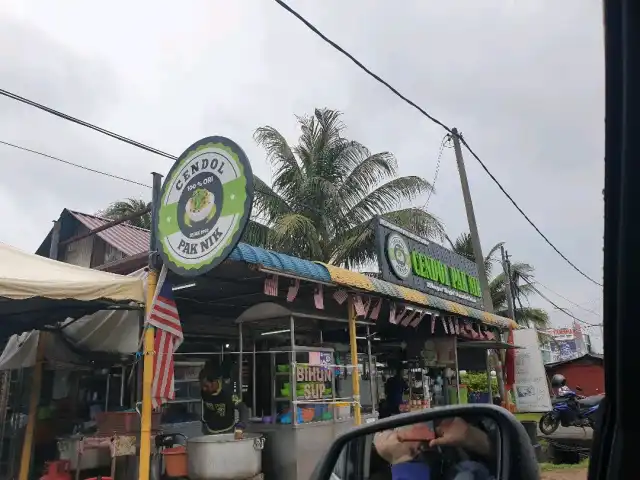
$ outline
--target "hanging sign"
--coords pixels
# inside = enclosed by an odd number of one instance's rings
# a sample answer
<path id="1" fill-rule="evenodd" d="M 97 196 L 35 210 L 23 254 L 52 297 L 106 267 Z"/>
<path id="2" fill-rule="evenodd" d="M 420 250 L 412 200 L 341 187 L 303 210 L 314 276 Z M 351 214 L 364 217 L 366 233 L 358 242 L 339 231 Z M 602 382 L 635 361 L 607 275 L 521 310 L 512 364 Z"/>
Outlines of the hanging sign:
<path id="1" fill-rule="evenodd" d="M 173 165 L 163 184 L 158 204 L 155 210 L 156 217 L 154 223 L 156 230 L 158 251 L 164 262 L 171 270 L 183 276 L 198 276 L 214 268 L 226 259 L 241 238 L 250 216 L 253 199 L 253 176 L 251 166 L 244 151 L 233 141 L 225 137 L 213 136 L 199 140 L 188 148 Z"/>

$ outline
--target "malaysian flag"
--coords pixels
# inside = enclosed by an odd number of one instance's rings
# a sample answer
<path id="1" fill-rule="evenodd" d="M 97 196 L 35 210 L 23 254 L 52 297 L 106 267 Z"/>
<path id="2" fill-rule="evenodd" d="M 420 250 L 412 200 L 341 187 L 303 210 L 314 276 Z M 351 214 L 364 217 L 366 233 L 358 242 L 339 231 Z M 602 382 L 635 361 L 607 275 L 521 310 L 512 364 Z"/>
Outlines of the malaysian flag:
<path id="1" fill-rule="evenodd" d="M 338 304 L 341 305 L 347 300 L 348 296 L 347 292 L 343 289 L 338 289 L 340 290 L 335 291 L 333 295 L 333 297 Z"/>
<path id="2" fill-rule="evenodd" d="M 288 290 L 287 297 L 287 302 L 293 302 L 295 299 L 298 293 L 300 285 L 300 280 L 298 279 L 294 279 L 291 285 Z"/>
<path id="3" fill-rule="evenodd" d="M 374 306 L 369 317 L 376 322 L 379 316 L 383 301 L 382 298 L 378 298 L 377 304 Z"/>
<path id="4" fill-rule="evenodd" d="M 356 316 L 364 316 L 367 314 L 366 313 L 362 299 L 363 298 L 359 295 L 353 295 L 352 298 Z"/>
<path id="5" fill-rule="evenodd" d="M 171 282 L 167 278 L 167 267 L 163 265 L 161 270 L 147 321 L 147 324 L 156 328 L 154 346 L 155 353 L 151 396 L 153 407 L 157 408 L 168 400 L 172 400 L 175 396 L 174 385 L 174 360 L 173 355 L 183 341 L 183 333 L 177 307 L 173 295 Z"/>
<path id="6" fill-rule="evenodd" d="M 317 285 L 314 292 L 314 299 L 315 307 L 318 309 L 324 309 L 323 284 L 317 284 Z"/>
<path id="7" fill-rule="evenodd" d="M 278 275 L 268 275 L 264 282 L 264 294 L 271 296 L 278 296 Z"/>

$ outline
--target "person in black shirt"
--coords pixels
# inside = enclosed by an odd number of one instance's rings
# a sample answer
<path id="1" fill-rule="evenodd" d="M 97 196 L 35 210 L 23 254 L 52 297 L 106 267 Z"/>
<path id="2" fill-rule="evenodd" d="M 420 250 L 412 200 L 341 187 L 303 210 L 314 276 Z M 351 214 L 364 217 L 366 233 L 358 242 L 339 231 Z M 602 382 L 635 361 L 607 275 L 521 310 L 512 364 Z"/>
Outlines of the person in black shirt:
<path id="1" fill-rule="evenodd" d="M 234 393 L 231 387 L 223 381 L 223 376 L 220 367 L 208 361 L 199 374 L 201 389 L 203 435 L 234 433 L 237 439 L 242 438 L 242 433 L 248 417 L 248 409 Z"/>

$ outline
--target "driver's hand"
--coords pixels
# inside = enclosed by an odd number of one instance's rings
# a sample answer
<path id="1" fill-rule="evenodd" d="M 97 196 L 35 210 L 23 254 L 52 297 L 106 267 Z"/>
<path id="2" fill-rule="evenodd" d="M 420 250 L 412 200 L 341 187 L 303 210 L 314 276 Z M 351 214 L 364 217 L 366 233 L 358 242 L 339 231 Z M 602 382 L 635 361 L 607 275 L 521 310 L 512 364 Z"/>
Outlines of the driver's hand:
<path id="1" fill-rule="evenodd" d="M 374 445 L 379 455 L 391 464 L 396 464 L 410 461 L 414 459 L 419 452 L 420 442 L 404 442 L 399 439 L 397 430 L 388 430 L 376 433 L 374 437 Z"/>
<path id="2" fill-rule="evenodd" d="M 430 441 L 429 445 L 430 447 L 441 446 L 449 446 L 460 447 L 464 446 L 468 437 L 469 429 L 469 424 L 461 418 L 455 416 L 455 418 L 443 420 L 436 428 L 437 438 Z"/>

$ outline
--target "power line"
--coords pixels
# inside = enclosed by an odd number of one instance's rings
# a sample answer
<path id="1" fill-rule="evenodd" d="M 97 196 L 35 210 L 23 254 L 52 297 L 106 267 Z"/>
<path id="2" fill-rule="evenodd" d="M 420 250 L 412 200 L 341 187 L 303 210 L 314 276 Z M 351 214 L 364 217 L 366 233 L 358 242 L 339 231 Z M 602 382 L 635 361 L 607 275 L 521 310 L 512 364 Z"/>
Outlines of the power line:
<path id="1" fill-rule="evenodd" d="M 428 193 L 426 201 L 421 209 L 426 210 L 427 208 L 433 193 L 435 190 L 435 186 L 438 179 L 441 163 L 441 161 L 445 146 L 446 148 L 452 148 L 446 144 L 451 138 L 450 134 L 448 134 L 442 139 L 438 154 L 437 159 L 436 167 L 433 181 L 431 185 L 432 187 Z"/>
<path id="2" fill-rule="evenodd" d="M 102 175 L 108 177 L 151 189 L 151 186 L 130 179 L 106 172 L 98 170 L 62 159 L 48 154 L 24 147 L 15 144 L 0 140 L 0 144 L 2 144 L 17 149 L 32 153 L 58 162 L 84 170 Z"/>
<path id="3" fill-rule="evenodd" d="M 436 118 L 431 115 L 425 110 L 400 92 L 390 84 L 372 71 L 343 48 L 325 35 L 315 26 L 282 0 L 273 0 L 280 6 L 301 22 L 324 41 L 345 56 L 363 71 L 390 90 L 395 95 L 409 105 L 417 110 L 424 116 L 445 130 L 452 135 L 452 129 Z M 518 211 L 545 241 L 548 244 L 571 266 L 580 274 L 598 286 L 603 285 L 588 275 L 567 258 L 541 231 L 537 226 L 524 212 L 504 188 L 463 138 L 460 138 L 461 142 L 478 162 L 492 180 L 515 207 Z"/>
<path id="4" fill-rule="evenodd" d="M 602 316 L 602 314 L 590 309 L 586 308 L 575 302 L 555 291 L 551 289 L 547 286 L 543 284 L 538 280 L 536 278 L 536 283 L 552 293 L 563 299 L 574 306 L 586 312 L 596 315 L 600 317 Z"/>
<path id="5" fill-rule="evenodd" d="M 555 308 L 560 311 L 564 313 L 575 320 L 583 324 L 591 327 L 600 326 L 596 324 L 592 324 L 585 321 L 579 318 L 572 313 L 568 310 L 564 308 L 559 306 L 544 294 L 532 283 L 528 279 L 524 277 L 520 276 L 520 278 L 526 282 L 535 292 L 548 302 Z"/>
<path id="6" fill-rule="evenodd" d="M 113 132 L 56 110 L 26 98 L 3 89 L 0 89 L 0 94 L 7 97 L 31 106 L 71 122 L 91 129 L 125 143 L 173 160 L 177 160 L 177 157 L 126 137 Z"/>

